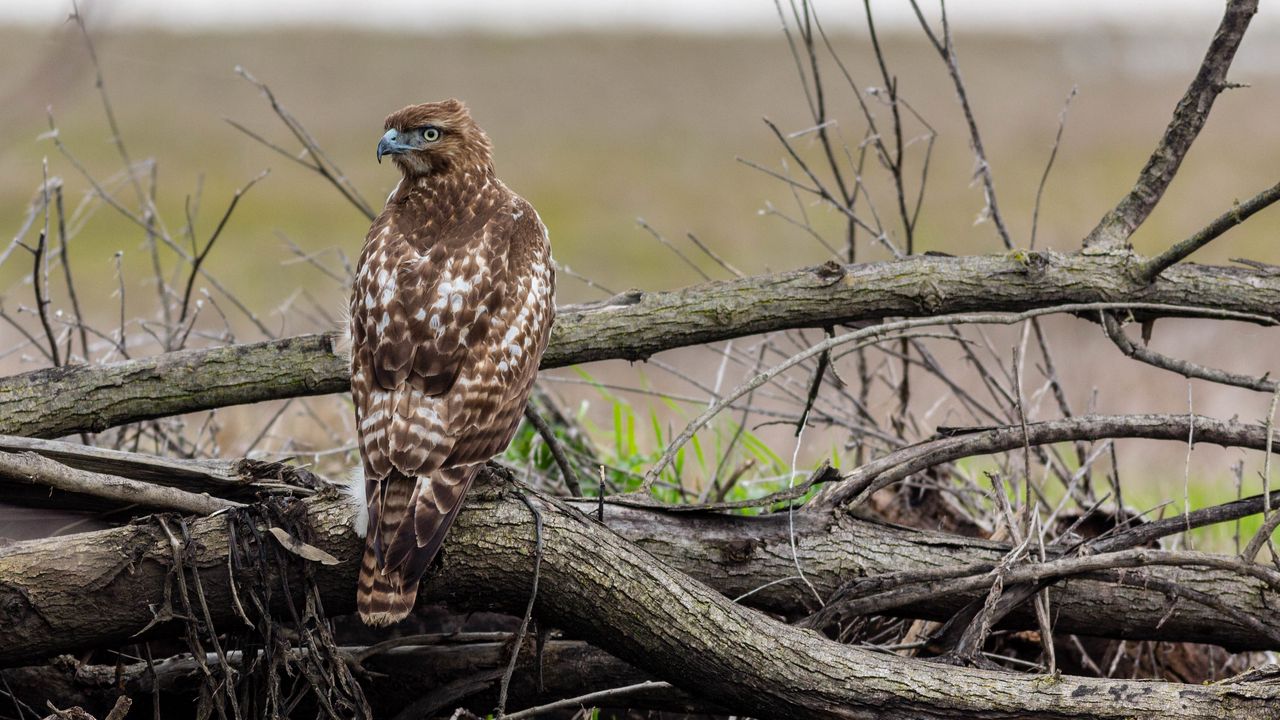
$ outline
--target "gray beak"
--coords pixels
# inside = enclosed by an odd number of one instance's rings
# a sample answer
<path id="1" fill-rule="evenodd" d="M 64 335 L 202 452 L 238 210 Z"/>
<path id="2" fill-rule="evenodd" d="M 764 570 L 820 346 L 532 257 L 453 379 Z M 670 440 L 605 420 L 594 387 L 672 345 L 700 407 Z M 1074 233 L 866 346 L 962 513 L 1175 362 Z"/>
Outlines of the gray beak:
<path id="1" fill-rule="evenodd" d="M 407 152 L 414 149 L 412 146 L 398 142 L 398 131 L 394 129 L 390 129 L 381 138 L 377 146 L 377 160 L 380 164 L 383 155 L 399 154 Z"/>

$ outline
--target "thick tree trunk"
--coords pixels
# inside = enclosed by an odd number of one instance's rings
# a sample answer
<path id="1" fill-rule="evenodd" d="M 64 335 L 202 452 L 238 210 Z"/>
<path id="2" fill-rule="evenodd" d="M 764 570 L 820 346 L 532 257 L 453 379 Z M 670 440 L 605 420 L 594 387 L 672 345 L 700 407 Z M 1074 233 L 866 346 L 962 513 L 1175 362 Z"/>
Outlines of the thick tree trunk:
<path id="1" fill-rule="evenodd" d="M 829 264 L 815 268 L 699 285 L 671 292 L 632 292 L 604 304 L 560 308 L 543 368 L 606 359 L 641 360 L 664 350 L 795 327 L 816 327 L 896 316 L 928 316 L 971 311 L 1018 311 L 1064 304 L 1101 301 L 1163 304 L 1244 313 L 1280 321 L 1280 276 L 1237 268 L 1194 265 L 1172 266 L 1149 286 L 1131 276 L 1142 259 L 1122 251 L 1091 255 L 1036 252 L 974 257 L 915 256 L 892 262 L 844 266 Z M 0 379 L 0 433 L 41 437 L 60 437 L 80 431 L 98 431 L 129 422 L 243 403 L 346 391 L 348 364 L 337 350 L 337 334 L 323 334 L 206 350 L 193 350 L 113 364 L 56 368 Z M 1143 311 L 1148 315 L 1178 315 L 1178 311 Z"/>
<path id="2" fill-rule="evenodd" d="M 767 717 L 965 718 L 1008 717 L 1107 717 L 1216 718 L 1228 713 L 1237 718 L 1280 718 L 1280 688 L 1263 686 L 1196 686 L 1068 678 L 1048 678 L 956 668 L 838 645 L 814 633 L 788 626 L 741 606 L 554 499 L 534 495 L 545 521 L 545 547 L 537 609 L 539 617 L 663 679 L 736 712 Z M 71 648 L 126 642 L 162 609 L 174 548 L 154 521 L 108 531 L 16 544 L 0 551 L 0 662 L 11 663 Z M 528 510 L 508 486 L 484 485 L 469 502 L 447 546 L 442 569 L 424 585 L 422 595 L 465 609 L 522 609 L 533 576 L 533 523 Z M 360 542 L 348 529 L 352 507 L 336 499 L 306 501 L 315 546 L 338 559 L 338 564 L 313 568 L 328 610 L 339 613 L 351 607 Z M 192 522 L 184 561 L 201 569 L 205 596 L 216 623 L 233 622 L 227 575 L 227 518 L 216 516 Z M 958 543 L 931 538 L 940 563 Z M 606 522 L 624 528 L 620 510 L 606 513 Z M 819 543 L 824 550 L 846 543 L 834 536 Z M 766 542 L 767 555 L 777 556 L 779 542 Z M 1093 617 L 1100 622 L 1110 613 L 1095 606 Z"/>

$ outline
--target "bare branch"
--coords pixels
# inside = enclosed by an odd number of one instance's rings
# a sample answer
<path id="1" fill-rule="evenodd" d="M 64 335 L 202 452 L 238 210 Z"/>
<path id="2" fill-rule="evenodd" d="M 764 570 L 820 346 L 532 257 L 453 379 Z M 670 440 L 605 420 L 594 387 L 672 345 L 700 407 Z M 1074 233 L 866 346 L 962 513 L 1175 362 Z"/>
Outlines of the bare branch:
<path id="1" fill-rule="evenodd" d="M 848 266 L 829 264 L 815 268 L 709 283 L 671 292 L 631 292 L 602 303 L 560 307 L 543 368 L 614 358 L 638 360 L 664 350 L 788 328 L 846 324 L 892 316 L 940 315 L 983 309 L 1019 310 L 1101 300 L 1116 301 L 1107 307 L 1141 307 L 1140 316 L 1205 316 L 1268 324 L 1280 316 L 1280 276 L 1241 269 L 1194 265 L 1175 265 L 1150 286 L 1138 286 L 1124 272 L 1124 258 L 1036 253 L 1028 256 L 914 257 L 900 261 Z M 349 384 L 347 360 L 337 352 L 337 335 L 309 335 L 242 346 L 181 352 L 124 363 L 29 373 L 0 380 L 0 433 L 56 437 L 80 431 L 96 431 L 128 422 L 249 402 L 346 391 Z"/>
<path id="2" fill-rule="evenodd" d="M 917 0 L 910 0 L 913 9 L 924 32 L 945 63 L 955 88 L 969 131 L 971 148 L 974 153 L 977 166 L 976 174 L 982 179 L 986 205 L 984 215 L 990 216 L 1005 247 L 1010 250 L 1015 247 L 998 206 L 993 177 L 976 120 L 969 101 L 966 88 L 961 76 L 944 2 L 942 6 L 942 40 L 938 38 L 920 10 Z"/>
<path id="3" fill-rule="evenodd" d="M 1228 0 L 1224 15 L 1195 77 L 1178 103 L 1169 124 L 1130 192 L 1112 209 L 1106 213 L 1084 240 L 1086 247 L 1124 244 L 1152 212 L 1173 180 L 1183 159 L 1206 122 L 1210 111 L 1218 95 L 1228 87 L 1227 73 L 1250 22 L 1258 7 L 1258 0 Z"/>
<path id="4" fill-rule="evenodd" d="M 1194 378 L 1231 386 L 1262 392 L 1274 393 L 1280 385 L 1266 376 L 1254 377 L 1229 372 L 1170 357 L 1153 351 L 1130 340 L 1110 313 L 1102 313 L 1102 322 L 1106 336 L 1127 356 L 1155 367 L 1177 373 L 1188 378 Z"/>
<path id="5" fill-rule="evenodd" d="M 1162 414 L 1145 415 L 1083 416 L 1027 424 L 1025 436 L 1021 425 L 959 429 L 938 428 L 945 436 L 901 449 L 866 464 L 849 473 L 841 483 L 828 485 L 810 503 L 810 508 L 819 508 L 860 502 L 876 490 L 928 468 L 963 458 L 1018 449 L 1026 443 L 1033 445 L 1080 440 L 1097 440 L 1107 438 L 1144 438 L 1186 442 L 1190 425 L 1194 423 L 1196 441 L 1261 450 L 1268 449 L 1265 428 L 1197 416 Z"/>
<path id="6" fill-rule="evenodd" d="M 1242 203 L 1237 203 L 1230 209 L 1191 237 L 1177 243 L 1159 255 L 1144 262 L 1138 270 L 1139 276 L 1148 283 L 1170 266 L 1180 261 L 1232 228 L 1242 223 L 1255 213 L 1268 207 L 1280 199 L 1280 183 L 1277 184 Z"/>

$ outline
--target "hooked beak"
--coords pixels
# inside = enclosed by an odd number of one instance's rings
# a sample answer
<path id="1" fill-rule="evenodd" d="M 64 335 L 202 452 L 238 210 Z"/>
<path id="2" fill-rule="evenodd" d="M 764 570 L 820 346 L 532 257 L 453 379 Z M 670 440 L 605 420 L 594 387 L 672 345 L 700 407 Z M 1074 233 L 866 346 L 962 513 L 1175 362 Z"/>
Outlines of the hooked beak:
<path id="1" fill-rule="evenodd" d="M 397 140 L 399 132 L 395 129 L 390 129 L 381 138 L 377 146 L 377 160 L 380 164 L 383 155 L 401 154 L 415 149 L 413 146 L 401 143 Z"/>

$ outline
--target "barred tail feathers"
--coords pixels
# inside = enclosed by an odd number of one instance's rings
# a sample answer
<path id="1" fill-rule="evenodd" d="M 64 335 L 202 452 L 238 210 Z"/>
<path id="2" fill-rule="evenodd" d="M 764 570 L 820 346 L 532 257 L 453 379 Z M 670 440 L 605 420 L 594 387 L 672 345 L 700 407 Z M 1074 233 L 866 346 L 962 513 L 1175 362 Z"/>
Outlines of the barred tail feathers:
<path id="1" fill-rule="evenodd" d="M 412 611 L 421 579 L 438 553 L 450 528 L 460 511 L 465 495 L 482 464 L 439 469 L 428 477 L 411 478 L 394 471 L 385 481 L 381 501 L 370 504 L 378 506 L 379 530 L 368 533 L 357 593 L 357 607 L 363 622 L 372 625 L 388 625 L 403 619 Z"/>

